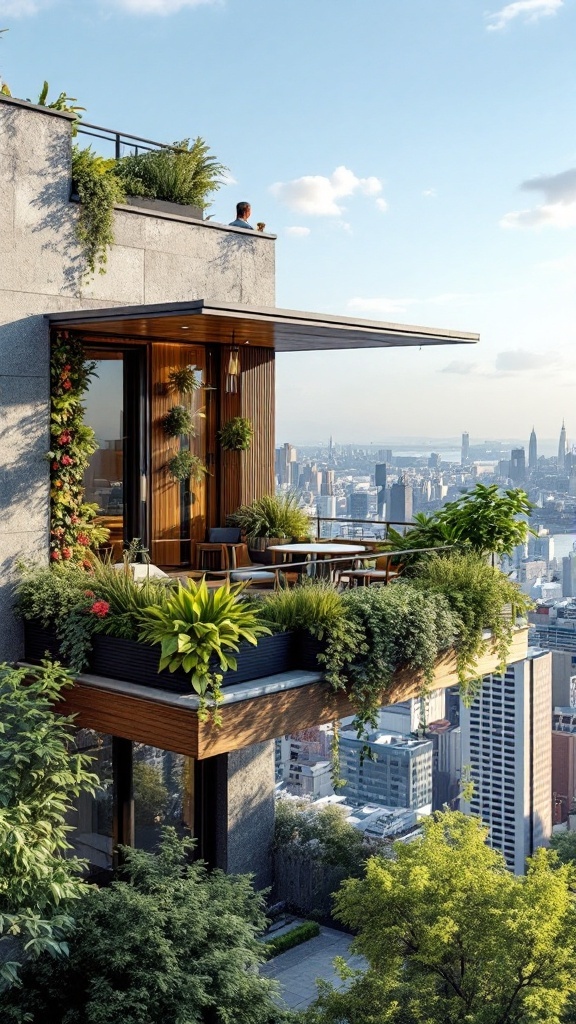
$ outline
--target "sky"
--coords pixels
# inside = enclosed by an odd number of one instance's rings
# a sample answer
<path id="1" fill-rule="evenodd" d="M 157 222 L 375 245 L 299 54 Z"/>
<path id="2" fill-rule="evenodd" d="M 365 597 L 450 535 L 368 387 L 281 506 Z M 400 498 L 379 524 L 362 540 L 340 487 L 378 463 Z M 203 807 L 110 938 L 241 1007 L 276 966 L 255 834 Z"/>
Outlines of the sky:
<path id="1" fill-rule="evenodd" d="M 397 436 L 454 437 L 466 429 L 473 439 L 507 436 L 527 439 L 533 424 L 539 437 L 557 438 L 564 417 L 569 438 L 576 438 L 576 294 L 576 141 L 573 130 L 576 93 L 576 0 L 222 0 L 0 0 L 0 72 L 14 95 L 35 100 L 46 78 L 52 99 L 63 89 L 86 108 L 85 120 L 168 143 L 200 134 L 230 171 L 230 182 L 215 195 L 210 212 L 215 221 L 232 221 L 236 200 L 250 200 L 254 219 L 276 234 L 277 306 L 481 333 L 479 345 L 279 355 L 277 362 L 277 440 L 313 444 L 332 435 L 336 441 L 375 443 Z"/>

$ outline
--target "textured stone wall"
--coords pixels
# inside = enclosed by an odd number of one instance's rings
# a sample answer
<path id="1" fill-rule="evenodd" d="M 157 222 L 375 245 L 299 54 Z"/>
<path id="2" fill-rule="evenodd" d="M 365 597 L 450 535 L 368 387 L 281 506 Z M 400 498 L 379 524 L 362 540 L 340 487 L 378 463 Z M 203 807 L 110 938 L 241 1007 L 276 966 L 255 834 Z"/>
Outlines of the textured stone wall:
<path id="1" fill-rule="evenodd" d="M 71 122 L 69 116 L 0 96 L 0 660 L 21 656 L 21 632 L 10 613 L 15 561 L 24 558 L 42 559 L 47 555 L 48 523 L 48 470 L 45 454 L 48 449 L 49 343 L 45 313 L 87 308 L 200 299 L 251 305 L 274 306 L 274 239 L 210 222 L 195 222 L 121 206 L 115 213 L 115 243 L 109 255 L 107 273 L 83 282 L 83 260 L 74 235 L 79 206 L 69 201 L 71 186 Z"/>
<path id="2" fill-rule="evenodd" d="M 253 873 L 255 888 L 260 889 L 271 885 L 273 880 L 272 845 L 275 812 L 274 741 L 267 741 L 226 755 L 228 763 L 228 803 L 227 818 L 228 830 L 226 870 L 231 873 Z"/>

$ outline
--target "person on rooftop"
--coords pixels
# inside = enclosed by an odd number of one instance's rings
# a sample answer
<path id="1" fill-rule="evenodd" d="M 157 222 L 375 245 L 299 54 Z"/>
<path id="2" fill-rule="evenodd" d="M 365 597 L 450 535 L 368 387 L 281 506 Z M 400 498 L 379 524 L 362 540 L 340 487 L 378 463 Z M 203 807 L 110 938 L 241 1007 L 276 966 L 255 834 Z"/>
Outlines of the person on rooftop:
<path id="1" fill-rule="evenodd" d="M 249 218 L 251 214 L 251 205 L 247 202 L 238 202 L 236 208 L 237 218 L 228 226 L 231 226 L 254 230 L 253 226 L 249 222 Z"/>

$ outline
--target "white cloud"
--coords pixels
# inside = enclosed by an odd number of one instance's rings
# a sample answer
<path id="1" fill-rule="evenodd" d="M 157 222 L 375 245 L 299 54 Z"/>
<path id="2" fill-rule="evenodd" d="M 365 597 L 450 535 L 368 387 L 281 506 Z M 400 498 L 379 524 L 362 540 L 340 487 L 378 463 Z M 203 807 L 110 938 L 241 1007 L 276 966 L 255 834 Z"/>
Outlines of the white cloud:
<path id="1" fill-rule="evenodd" d="M 376 205 L 379 210 L 385 214 L 388 210 L 388 203 L 384 198 L 380 197 L 376 199 Z"/>
<path id="2" fill-rule="evenodd" d="M 499 31 L 507 27 L 509 23 L 518 18 L 522 18 L 529 22 L 534 22 L 543 17 L 555 15 L 564 5 L 564 0 L 517 0 L 508 4 L 493 14 L 487 16 L 488 24 L 486 28 L 490 31 Z"/>
<path id="3" fill-rule="evenodd" d="M 148 14 L 165 16 L 177 13 L 186 8 L 191 8 L 207 4 L 213 4 L 219 2 L 219 0 L 112 0 L 112 5 L 128 12 L 140 15 L 148 15 Z"/>
<path id="4" fill-rule="evenodd" d="M 405 314 L 409 306 L 414 304 L 418 300 L 410 299 L 398 299 L 387 297 L 361 297 L 357 296 L 350 299 L 347 304 L 348 308 L 352 311 L 363 315 L 367 315 L 371 314 L 380 317 L 396 316 Z"/>
<path id="5" fill-rule="evenodd" d="M 427 198 L 435 198 L 437 195 L 436 189 L 432 188 L 429 188 L 422 191 L 422 195 Z"/>
<path id="6" fill-rule="evenodd" d="M 382 182 L 374 176 L 358 178 L 353 171 L 341 165 L 328 177 L 321 175 L 308 175 L 286 182 L 277 182 L 270 186 L 270 191 L 278 200 L 297 212 L 315 216 L 341 216 L 345 208 L 339 201 L 358 193 L 373 197 L 382 190 Z"/>
<path id="7" fill-rule="evenodd" d="M 540 378 L 544 376 L 553 376 L 561 367 L 564 374 L 565 366 L 559 355 L 553 352 L 537 352 L 521 349 L 503 351 L 497 353 L 493 363 L 468 362 L 464 360 L 454 360 L 441 369 L 441 373 L 467 376 L 486 377 L 494 379 L 498 379 L 526 374 L 532 374 Z"/>
<path id="8" fill-rule="evenodd" d="M 554 175 L 543 175 L 527 180 L 520 185 L 524 191 L 540 191 L 544 193 L 545 202 L 541 205 L 530 209 L 510 212 L 502 218 L 499 225 L 505 228 L 529 228 L 547 226 L 567 228 L 576 226 L 576 168 L 572 168 Z"/>
<path id="9" fill-rule="evenodd" d="M 311 234 L 310 228 L 303 226 L 290 226 L 286 228 L 285 233 L 290 236 L 295 237 L 305 237 Z"/>
<path id="10" fill-rule="evenodd" d="M 5 0 L 2 4 L 0 15 L 4 18 L 9 17 L 19 17 L 32 15 L 37 13 L 40 5 L 33 0 Z"/>
<path id="11" fill-rule="evenodd" d="M 478 372 L 479 364 L 466 362 L 461 360 L 454 360 L 441 369 L 439 372 L 448 374 L 469 375 L 475 374 Z"/>

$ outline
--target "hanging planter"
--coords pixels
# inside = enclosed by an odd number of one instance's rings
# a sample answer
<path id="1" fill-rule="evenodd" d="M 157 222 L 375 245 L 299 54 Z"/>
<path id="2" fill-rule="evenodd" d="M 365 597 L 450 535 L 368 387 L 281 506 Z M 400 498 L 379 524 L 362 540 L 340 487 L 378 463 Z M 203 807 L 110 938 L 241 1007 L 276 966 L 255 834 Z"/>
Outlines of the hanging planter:
<path id="1" fill-rule="evenodd" d="M 184 435 L 195 435 L 195 430 L 192 416 L 188 410 L 182 405 L 175 405 L 168 411 L 162 419 L 162 424 L 165 434 L 169 437 L 178 437 Z"/>
<path id="2" fill-rule="evenodd" d="M 247 418 L 241 417 L 235 417 L 226 422 L 217 435 L 223 449 L 233 451 L 249 450 L 253 438 L 254 432 L 251 422 Z"/>
<path id="3" fill-rule="evenodd" d="M 188 396 L 199 390 L 204 386 L 196 367 L 192 365 L 170 370 L 168 376 L 167 391 L 170 393 L 177 393 L 182 396 Z"/>
<path id="4" fill-rule="evenodd" d="M 193 454 L 188 449 L 184 449 L 167 462 L 167 470 L 175 482 L 182 482 L 190 480 L 201 481 L 207 472 L 207 468 L 199 456 Z"/>

